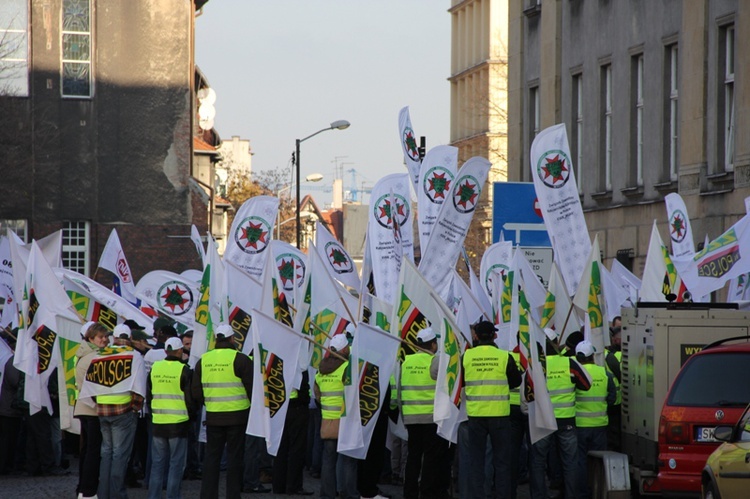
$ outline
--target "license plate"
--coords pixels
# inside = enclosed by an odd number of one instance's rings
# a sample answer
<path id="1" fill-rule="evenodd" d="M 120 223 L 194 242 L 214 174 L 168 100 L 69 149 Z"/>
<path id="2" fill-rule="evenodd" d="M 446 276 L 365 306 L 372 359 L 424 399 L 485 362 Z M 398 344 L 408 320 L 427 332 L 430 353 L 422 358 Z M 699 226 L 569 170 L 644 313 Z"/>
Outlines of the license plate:
<path id="1" fill-rule="evenodd" d="M 698 427 L 696 433 L 696 441 L 699 442 L 718 442 L 714 437 L 714 433 L 715 427 Z"/>

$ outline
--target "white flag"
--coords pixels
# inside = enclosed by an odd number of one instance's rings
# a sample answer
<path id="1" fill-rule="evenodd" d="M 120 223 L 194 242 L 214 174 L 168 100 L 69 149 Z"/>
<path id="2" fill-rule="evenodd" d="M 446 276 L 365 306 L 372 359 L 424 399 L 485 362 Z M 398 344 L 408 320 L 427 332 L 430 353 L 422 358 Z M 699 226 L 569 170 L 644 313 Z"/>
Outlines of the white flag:
<path id="1" fill-rule="evenodd" d="M 657 229 L 656 221 L 654 220 L 643 274 L 643 278 L 640 293 L 640 300 L 646 302 L 666 302 L 669 297 L 680 303 L 686 296 L 686 288 L 672 261 Z"/>
<path id="2" fill-rule="evenodd" d="M 283 241 L 273 240 L 271 246 L 272 255 L 275 263 L 277 284 L 280 292 L 283 292 L 288 303 L 294 305 L 296 296 L 301 295 L 301 290 L 304 284 L 308 267 L 307 260 L 307 256 L 301 251 L 290 244 Z"/>
<path id="3" fill-rule="evenodd" d="M 230 262 L 227 262 L 225 269 L 228 292 L 229 311 L 228 312 L 229 322 L 235 333 L 235 341 L 238 345 L 238 350 L 248 355 L 252 349 L 251 332 L 252 317 L 251 310 L 261 308 L 262 288 L 261 283 L 247 274 Z"/>
<path id="4" fill-rule="evenodd" d="M 458 148 L 446 145 L 441 145 L 430 149 L 423 159 L 420 169 L 419 182 L 415 184 L 417 195 L 419 238 L 421 248 L 426 248 L 430 235 L 435 224 L 442 204 L 448 200 L 451 188 L 456 175 L 458 156 Z"/>
<path id="5" fill-rule="evenodd" d="M 467 343 L 460 331 L 453 316 L 442 306 L 438 306 L 436 311 L 440 319 L 432 326 L 439 334 L 438 363 L 438 375 L 436 380 L 433 421 L 438 425 L 438 435 L 453 443 L 457 443 L 457 435 L 459 423 L 466 420 L 465 404 L 461 404 L 462 355 L 466 349 Z M 439 299 L 435 294 L 434 298 Z"/>
<path id="6" fill-rule="evenodd" d="M 236 214 L 228 235 L 224 258 L 254 277 L 259 278 L 262 274 L 269 245 L 277 215 L 279 202 L 278 198 L 269 196 L 256 196 L 245 201 Z"/>
<path id="7" fill-rule="evenodd" d="M 316 224 L 316 237 L 315 246 L 322 261 L 327 264 L 327 268 L 332 277 L 355 290 L 359 290 L 361 285 L 356 266 L 349 254 L 340 242 L 334 238 L 325 226 L 318 221 Z"/>
<path id="8" fill-rule="evenodd" d="M 135 285 L 132 272 L 126 258 L 119 238 L 116 229 L 113 228 L 101 255 L 98 266 L 110 272 L 114 275 L 113 282 L 113 286 L 115 293 L 123 297 L 131 303 L 136 304 L 137 300 L 135 293 Z"/>
<path id="9" fill-rule="evenodd" d="M 161 313 L 186 326 L 190 329 L 195 329 L 195 311 L 200 298 L 200 289 L 199 284 L 172 272 L 161 270 L 156 270 L 148 273 L 141 278 L 136 286 L 136 297 L 142 300 Z"/>
<path id="10" fill-rule="evenodd" d="M 685 203 L 678 193 L 670 193 L 665 198 L 665 203 L 667 212 L 670 237 L 672 241 L 672 253 L 674 257 L 681 258 L 687 256 L 693 256 L 695 252 L 694 240 L 690 221 Z"/>
<path id="11" fill-rule="evenodd" d="M 535 189 L 546 227 L 551 239 L 553 248 L 570 296 L 574 295 L 584 270 L 591 247 L 591 243 L 580 200 L 564 124 L 558 124 L 541 131 L 533 141 L 530 154 L 531 168 Z"/>
<path id="12" fill-rule="evenodd" d="M 201 259 L 201 263 L 205 263 L 205 259 L 206 255 L 203 245 L 202 239 L 198 230 L 195 225 L 191 225 L 191 239 L 195 245 L 198 253 Z"/>
<path id="13" fill-rule="evenodd" d="M 265 438 L 268 452 L 272 457 L 276 455 L 280 444 L 296 371 L 298 367 L 298 357 L 303 339 L 290 328 L 257 310 L 253 310 L 252 332 L 254 368 L 251 408 L 246 433 Z"/>
<path id="14" fill-rule="evenodd" d="M 433 229 L 427 246 L 422 249 L 422 258 L 419 268 L 427 282 L 435 289 L 443 300 L 447 302 L 450 289 L 450 269 L 454 268 L 470 226 L 491 166 L 490 161 L 480 157 L 472 157 L 464 164 L 457 174 L 457 179 L 450 191 L 449 198 L 441 207 L 436 223 Z"/>
<path id="15" fill-rule="evenodd" d="M 421 163 L 419 151 L 419 146 L 417 136 L 413 130 L 408 105 L 399 111 L 399 134 L 405 161 L 411 181 L 417 192 L 417 187 L 419 180 L 420 167 Z"/>
<path id="16" fill-rule="evenodd" d="M 629 271 L 619 260 L 615 259 L 612 264 L 610 271 L 613 278 L 626 292 L 628 294 L 629 306 L 633 306 L 637 303 L 639 294 L 642 284 L 641 280 Z"/>
<path id="17" fill-rule="evenodd" d="M 495 292 L 495 287 L 501 290 L 503 289 L 502 282 L 505 278 L 509 269 L 512 258 L 513 248 L 512 242 L 508 241 L 501 241 L 492 245 L 486 249 L 480 264 L 480 273 L 479 278 L 483 288 L 490 299 L 493 316 L 502 318 L 501 309 L 501 293 Z M 498 279 L 501 281 L 496 283 Z"/>

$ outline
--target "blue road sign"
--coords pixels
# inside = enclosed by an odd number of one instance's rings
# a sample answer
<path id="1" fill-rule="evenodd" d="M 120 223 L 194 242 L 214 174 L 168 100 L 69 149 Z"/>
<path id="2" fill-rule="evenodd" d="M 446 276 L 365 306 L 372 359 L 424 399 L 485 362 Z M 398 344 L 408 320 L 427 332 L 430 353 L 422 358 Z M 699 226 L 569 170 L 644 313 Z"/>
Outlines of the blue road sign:
<path id="1" fill-rule="evenodd" d="M 537 199 L 533 183 L 511 182 L 494 182 L 493 187 L 494 200 L 493 209 L 493 242 L 499 242 L 501 231 L 505 240 L 524 247 L 551 247 L 551 242 L 547 233 Z"/>

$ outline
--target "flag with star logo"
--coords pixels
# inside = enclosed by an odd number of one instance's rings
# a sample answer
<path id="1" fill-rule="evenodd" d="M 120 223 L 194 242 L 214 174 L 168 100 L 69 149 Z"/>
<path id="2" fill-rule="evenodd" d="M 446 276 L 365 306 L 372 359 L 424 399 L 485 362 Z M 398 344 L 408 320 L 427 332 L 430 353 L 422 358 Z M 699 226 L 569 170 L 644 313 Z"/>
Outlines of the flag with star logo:
<path id="1" fill-rule="evenodd" d="M 492 311 L 492 315 L 496 324 L 508 323 L 510 316 L 505 321 L 501 312 L 501 305 L 502 293 L 498 293 L 495 288 L 503 289 L 503 283 L 507 275 L 511 261 L 513 248 L 511 241 L 499 241 L 501 242 L 495 243 L 485 250 L 480 263 L 480 282 L 484 291 L 490 300 Z M 500 282 L 496 283 L 499 278 Z"/>
<path id="2" fill-rule="evenodd" d="M 272 255 L 275 262 L 276 272 L 276 277 L 280 292 L 284 293 L 287 301 L 290 305 L 294 305 L 296 297 L 301 295 L 307 272 L 307 256 L 295 247 L 288 243 L 282 241 L 274 240 L 271 244 Z"/>
<path id="3" fill-rule="evenodd" d="M 275 246 L 282 247 L 285 243 L 281 241 L 275 240 L 271 242 L 271 256 L 267 259 L 261 282 L 262 282 L 262 296 L 260 310 L 264 313 L 274 318 L 289 327 L 293 327 L 294 321 L 290 300 L 293 293 L 294 295 L 294 285 L 287 293 L 282 284 L 277 263 L 273 258 Z M 294 281 L 294 276 L 291 276 L 291 280 Z M 279 251 L 285 251 L 285 248 Z"/>
<path id="4" fill-rule="evenodd" d="M 414 185 L 416 193 L 418 191 L 417 186 L 419 181 L 421 162 L 419 151 L 418 136 L 413 132 L 408 105 L 399 111 L 399 130 L 400 140 L 404 156 L 404 160 L 408 170 L 410 179 Z"/>
<path id="5" fill-rule="evenodd" d="M 245 201 L 237 212 L 228 235 L 224 259 L 230 261 L 256 279 L 261 277 L 268 253 L 267 249 L 270 243 L 278 211 L 279 201 L 277 197 L 267 196 L 256 196 Z"/>
<path id="6" fill-rule="evenodd" d="M 316 238 L 315 245 L 323 262 L 328 264 L 327 269 L 333 278 L 354 289 L 359 291 L 361 285 L 356 266 L 349 254 L 340 242 L 334 238 L 325 226 L 318 221 L 316 224 Z"/>
<path id="7" fill-rule="evenodd" d="M 201 296 L 199 284 L 178 274 L 162 270 L 155 270 L 144 275 L 138 282 L 136 286 L 136 296 L 159 312 L 184 325 L 189 329 L 195 329 L 195 311 Z"/>
<path id="8" fill-rule="evenodd" d="M 648 250 L 644 267 L 643 276 L 640 292 L 640 300 L 647 302 L 659 302 L 674 301 L 681 302 L 685 300 L 687 290 L 670 257 L 657 228 L 655 219 L 652 228 Z"/>
<path id="9" fill-rule="evenodd" d="M 531 148 L 530 159 L 531 173 L 542 214 L 557 259 L 570 296 L 575 294 L 586 264 L 586 259 L 590 252 L 591 243 L 580 200 L 564 124 L 558 124 L 541 131 L 534 140 Z"/>
<path id="10" fill-rule="evenodd" d="M 695 254 L 695 249 L 693 235 L 687 209 L 683 200 L 678 193 L 670 193 L 665 198 L 665 204 L 667 212 L 669 228 L 669 232 L 672 243 L 672 255 L 679 258 L 689 255 L 691 256 Z"/>
<path id="11" fill-rule="evenodd" d="M 448 301 L 450 292 L 451 276 L 450 270 L 454 268 L 470 226 L 491 166 L 487 159 L 479 157 L 472 157 L 459 170 L 446 202 L 442 203 L 441 208 L 427 244 L 422 250 L 422 258 L 419 268 L 427 282 L 433 287 L 444 301 Z"/>
<path id="12" fill-rule="evenodd" d="M 419 182 L 416 186 L 418 213 L 418 221 L 419 239 L 421 247 L 425 249 L 442 204 L 447 200 L 456 174 L 458 157 L 458 148 L 446 145 L 440 145 L 429 150 L 423 159 L 420 171 Z"/>
<path id="13" fill-rule="evenodd" d="M 400 268 L 398 254 L 402 248 L 404 259 L 413 260 L 413 245 L 411 238 L 412 219 L 410 197 L 409 179 L 407 174 L 391 174 L 382 178 L 376 183 L 371 192 L 371 201 L 368 223 L 367 242 L 369 246 L 376 296 L 389 303 L 395 303 L 396 293 Z M 401 231 L 394 231 L 394 218 L 398 227 Z M 401 240 L 395 237 L 400 234 Z"/>

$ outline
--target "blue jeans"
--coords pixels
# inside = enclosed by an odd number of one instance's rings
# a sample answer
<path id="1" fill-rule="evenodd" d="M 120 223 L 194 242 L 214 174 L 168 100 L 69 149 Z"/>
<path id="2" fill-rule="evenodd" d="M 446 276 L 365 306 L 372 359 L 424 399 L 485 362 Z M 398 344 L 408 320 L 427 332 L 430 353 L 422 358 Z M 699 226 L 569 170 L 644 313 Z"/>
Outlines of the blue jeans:
<path id="1" fill-rule="evenodd" d="M 579 486 L 578 497 L 584 499 L 590 497 L 591 495 L 588 485 L 587 464 L 587 455 L 589 451 L 607 451 L 608 426 L 599 427 L 577 428 L 578 452 L 578 484 Z"/>
<path id="2" fill-rule="evenodd" d="M 323 452 L 321 468 L 321 478 L 320 499 L 335 499 L 337 496 L 337 474 L 339 477 L 338 489 L 342 499 L 359 499 L 357 484 L 358 460 L 342 454 L 340 455 L 336 451 L 338 441 L 333 439 L 326 439 L 322 441 L 323 443 Z"/>
<path id="3" fill-rule="evenodd" d="M 575 499 L 577 491 L 577 471 L 578 447 L 576 429 L 573 424 L 561 424 L 558 420 L 558 430 L 533 444 L 532 451 L 530 485 L 531 497 L 548 497 L 546 478 L 546 468 L 547 458 L 553 439 L 557 444 L 558 450 L 563 470 L 563 476 L 566 499 Z"/>
<path id="4" fill-rule="evenodd" d="M 469 486 L 470 496 L 478 498 L 485 497 L 485 462 L 488 437 L 492 447 L 492 464 L 494 469 L 495 485 L 495 497 L 504 498 L 510 498 L 511 492 L 511 448 L 510 444 L 511 436 L 510 417 L 469 417 L 467 426 L 469 446 L 469 476 L 470 482 Z"/>
<path id="5" fill-rule="evenodd" d="M 128 412 L 117 416 L 103 416 L 99 418 L 102 437 L 98 495 L 99 499 L 127 499 L 127 490 L 125 486 L 125 476 L 134 441 L 138 417 L 137 413 Z"/>
<path id="6" fill-rule="evenodd" d="M 181 499 L 181 483 L 186 463 L 187 451 L 187 437 L 164 438 L 153 436 L 151 445 L 152 457 L 152 466 L 148 488 L 148 499 L 160 499 L 162 490 L 164 469 L 168 467 L 167 486 L 167 499 Z"/>

